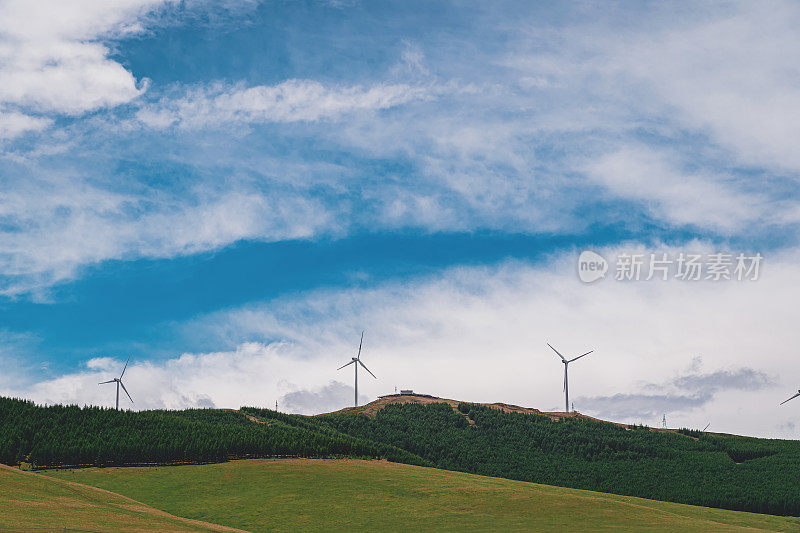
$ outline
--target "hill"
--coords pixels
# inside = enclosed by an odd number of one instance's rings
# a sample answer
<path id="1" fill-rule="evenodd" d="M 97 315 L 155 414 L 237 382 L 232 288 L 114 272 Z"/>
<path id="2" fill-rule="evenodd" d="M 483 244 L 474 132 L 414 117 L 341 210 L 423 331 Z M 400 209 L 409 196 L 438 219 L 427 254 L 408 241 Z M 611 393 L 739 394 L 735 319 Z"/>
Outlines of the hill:
<path id="1" fill-rule="evenodd" d="M 228 527 L 177 517 L 129 498 L 100 489 L 72 482 L 54 479 L 0 465 L 0 529 L 15 531 L 43 528 L 53 530 L 65 528 L 111 530 L 125 532 L 161 531 L 188 532 L 208 532 L 237 531 Z"/>
<path id="2" fill-rule="evenodd" d="M 48 471 L 46 475 L 102 487 L 159 507 L 170 513 L 254 531 L 314 531 L 347 530 L 397 531 L 403 530 L 500 531 L 581 530 L 722 531 L 757 530 L 800 531 L 799 519 L 712 509 L 569 489 L 379 461 L 298 459 L 246 460 L 219 464 L 158 467 L 98 468 Z"/>
<path id="3" fill-rule="evenodd" d="M 412 464 L 430 464 L 423 460 L 395 447 L 358 439 L 326 426 L 310 427 L 297 417 L 283 417 L 292 424 L 273 419 L 267 423 L 254 423 L 252 417 L 235 410 L 193 409 L 178 411 L 119 411 L 107 408 L 67 406 L 37 406 L 31 402 L 0 397 L 0 463 L 10 465 L 27 463 L 34 468 L 73 466 L 97 466 L 217 462 L 240 458 L 286 456 L 315 457 L 345 456 L 352 457 L 381 457 Z"/>
<path id="4" fill-rule="evenodd" d="M 599 421 L 579 414 L 548 413 L 503 404 L 481 405 L 431 398 L 383 398 L 363 407 L 312 417 L 285 414 L 266 409 L 157 411 L 131 412 L 69 406 L 37 406 L 29 402 L 0 398 L 0 463 L 23 464 L 33 467 L 96 466 L 204 463 L 257 457 L 354 458 L 384 458 L 391 461 L 525 481 L 718 508 L 782 515 L 800 515 L 800 442 L 719 435 L 685 430 L 666 432 Z"/>
<path id="5" fill-rule="evenodd" d="M 688 431 L 652 431 L 647 428 L 605 422 L 577 414 L 547 413 L 502 404 L 484 405 L 462 403 L 434 398 L 405 396 L 381 399 L 365 406 L 314 417 L 301 423 L 330 428 L 359 439 L 381 443 L 402 449 L 440 468 L 526 481 L 712 507 L 785 515 L 800 515 L 800 442 L 750 438 Z M 269 419 L 273 412 L 242 408 L 253 416 Z"/>
<path id="6" fill-rule="evenodd" d="M 426 405 L 436 403 L 445 403 L 456 409 L 462 402 L 455 400 L 424 394 L 388 394 L 380 397 L 376 400 L 364 405 L 355 407 L 347 407 L 327 415 L 344 414 L 363 414 L 369 417 L 374 417 L 377 412 L 386 406 L 392 404 L 417 404 Z M 552 412 L 542 411 L 532 408 L 503 403 L 502 402 L 476 404 L 502 411 L 545 416 L 553 420 L 568 418 L 578 418 L 605 422 L 627 427 L 625 424 L 603 421 L 581 413 L 577 411 L 565 412 L 556 411 Z"/>

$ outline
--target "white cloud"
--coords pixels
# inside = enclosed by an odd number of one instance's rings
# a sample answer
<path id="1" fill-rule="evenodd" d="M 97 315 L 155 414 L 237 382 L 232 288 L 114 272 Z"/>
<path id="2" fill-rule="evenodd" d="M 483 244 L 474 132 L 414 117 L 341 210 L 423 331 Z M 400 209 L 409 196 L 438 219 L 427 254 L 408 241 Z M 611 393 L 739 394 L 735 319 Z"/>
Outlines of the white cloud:
<path id="1" fill-rule="evenodd" d="M 688 12 L 683 4 L 664 4 L 617 17 L 605 9 L 587 22 L 574 23 L 558 29 L 522 21 L 514 49 L 500 62 L 517 72 L 520 85 L 538 91 L 552 86 L 559 93 L 533 92 L 552 104 L 542 115 L 550 123 L 617 133 L 659 135 L 685 142 L 682 136 L 689 136 L 696 147 L 724 149 L 724 156 L 742 165 L 758 165 L 781 171 L 800 169 L 800 159 L 792 141 L 800 135 L 800 126 L 794 118 L 800 111 L 800 86 L 797 82 L 800 10 L 795 2 L 735 2 L 702 6 Z M 653 143 L 666 140 L 654 138 Z"/>
<path id="2" fill-rule="evenodd" d="M 330 383 L 312 390 L 297 390 L 286 394 L 279 399 L 278 410 L 295 413 L 316 413 L 327 412 L 336 406 L 350 406 L 354 399 L 354 390 L 352 385 L 347 385 L 339 381 L 331 381 Z M 359 406 L 369 401 L 366 396 L 359 394 Z"/>
<path id="3" fill-rule="evenodd" d="M 0 329 L 0 389 L 7 389 L 11 387 L 19 387 L 22 383 L 30 382 L 25 375 L 39 373 L 43 370 L 47 370 L 48 363 L 41 363 L 38 368 L 34 368 L 34 361 L 39 341 L 36 336 L 29 333 L 22 333 L 11 331 L 7 329 Z"/>
<path id="4" fill-rule="evenodd" d="M 637 36 L 636 42 L 616 43 L 611 64 L 623 74 L 644 83 L 676 113 L 674 118 L 691 130 L 708 133 L 714 140 L 727 147 L 741 162 L 800 170 L 800 158 L 794 140 L 800 136 L 800 125 L 795 118 L 800 112 L 800 86 L 797 69 L 800 58 L 800 36 L 796 30 L 800 22 L 800 8 L 795 2 L 740 2 L 736 7 L 678 28 L 669 28 L 646 37 Z"/>
<path id="5" fill-rule="evenodd" d="M 25 231 L 0 231 L 0 266 L 6 279 L 6 286 L 0 286 L 0 292 L 9 295 L 32 292 L 40 298 L 46 298 L 46 290 L 55 283 L 73 278 L 82 266 L 110 259 L 125 259 L 171 257 L 216 249 L 241 239 L 281 240 L 305 238 L 336 226 L 330 220 L 328 211 L 313 200 L 292 193 L 278 199 L 243 184 L 237 191 L 219 191 L 211 187 L 198 186 L 180 196 L 170 195 L 147 189 L 129 192 L 112 192 L 87 180 L 51 178 L 30 180 L 9 192 L 0 206 L 0 220 Z"/>
<path id="6" fill-rule="evenodd" d="M 102 41 L 103 37 L 123 35 L 141 31 L 136 19 L 164 2 L 163 0 L 44 0 L 33 2 L 25 0 L 8 0 L 0 4 L 0 76 L 4 80 L 0 87 L 0 102 L 40 111 L 77 115 L 87 111 L 128 102 L 140 94 L 144 89 L 121 64 L 109 58 L 110 50 Z"/>
<path id="7" fill-rule="evenodd" d="M 595 223 L 638 226 L 644 213 L 669 228 L 688 224 L 710 233 L 755 240 L 778 227 L 792 236 L 800 215 L 796 194 L 776 186 L 779 176 L 760 184 L 741 169 L 728 177 L 719 162 L 764 160 L 765 166 L 791 167 L 793 128 L 791 111 L 796 91 L 791 78 L 794 7 L 775 3 L 775 17 L 759 6 L 753 19 L 731 10 L 669 20 L 637 12 L 640 31 L 617 20 L 548 31 L 515 20 L 519 39 L 475 57 L 471 47 L 433 47 L 423 35 L 396 50 L 399 65 L 381 72 L 381 81 L 290 79 L 274 85 L 251 86 L 244 82 L 160 87 L 130 109 L 95 116 L 53 132 L 28 152 L 6 153 L 2 161 L 21 164 L 14 179 L 4 166 L 0 255 L 7 291 L 14 294 L 74 277 L 81 267 L 111 259 L 167 257 L 222 247 L 242 239 L 275 240 L 361 230 L 473 231 L 487 229 L 529 234 L 589 232 Z M 132 99 L 142 91 L 131 74 L 108 57 L 104 38 L 141 31 L 142 15 L 161 3 L 129 0 L 124 2 L 7 3 L 2 53 L 14 54 L 8 73 L 31 81 L 3 84 L 0 94 L 16 105 L 74 114 Z M 48 128 L 49 119 L 2 108 L 0 138 Z M 165 178 L 157 191 L 138 174 L 114 174 L 130 160 L 155 168 L 175 165 L 190 174 Z M 325 146 L 318 153 L 258 154 L 266 136 L 298 146 Z M 59 151 L 76 165 L 51 181 L 51 166 L 61 163 L 45 157 Z M 181 191 L 184 178 L 211 192 Z M 762 21 L 772 31 L 769 38 L 755 44 Z M 60 21 L 43 16 L 38 6 L 49 6 Z M 51 66 L 66 77 L 54 83 Z M 253 131 L 258 124 L 269 124 L 269 133 Z M 732 37 L 740 27 L 744 42 Z M 632 211 L 618 209 L 621 198 Z"/>
<path id="8" fill-rule="evenodd" d="M 314 375 L 318 363 L 300 359 L 297 348 L 279 343 L 268 345 L 257 343 L 243 343 L 235 351 L 200 354 L 185 354 L 161 363 L 131 360 L 123 379 L 134 403 L 121 394 L 120 406 L 124 408 L 142 409 L 163 408 L 171 409 L 198 406 L 238 407 L 245 405 L 274 406 L 274 402 L 294 402 L 293 406 L 321 408 L 320 402 L 303 401 L 304 394 L 299 386 L 286 381 L 288 375 L 300 379 L 305 374 Z M 34 384 L 26 391 L 26 396 L 45 403 L 71 402 L 85 404 L 113 406 L 115 395 L 113 384 L 102 385 L 98 383 L 120 376 L 125 360 L 91 359 L 84 370 Z M 325 395 L 327 380 L 318 393 L 329 399 L 344 399 L 343 394 Z M 346 397 L 352 399 L 352 387 Z M 331 403 L 332 408 L 344 406 Z M 333 386 L 335 393 L 341 387 Z"/>
<path id="9" fill-rule="evenodd" d="M 657 424 L 651 413 L 663 409 L 672 425 L 701 428 L 712 419 L 715 430 L 760 435 L 797 437 L 790 428 L 800 417 L 792 406 L 776 407 L 800 383 L 800 368 L 794 355 L 800 264 L 798 254 L 766 258 L 761 278 L 755 282 L 618 282 L 608 279 L 589 286 L 581 283 L 574 272 L 577 253 L 559 257 L 543 266 L 510 263 L 497 268 L 455 268 L 432 278 L 362 290 L 323 291 L 210 315 L 185 325 L 186 335 L 197 336 L 198 332 L 239 345 L 234 351 L 184 355 L 162 362 L 133 362 L 126 375 L 137 408 L 193 406 L 202 398 L 224 408 L 248 404 L 268 406 L 297 397 L 318 401 L 297 402 L 295 407 L 305 412 L 335 410 L 349 403 L 349 394 L 326 394 L 332 379 L 351 385 L 351 369 L 336 371 L 356 351 L 360 329 L 366 328 L 362 358 L 379 379 L 360 375 L 359 391 L 369 398 L 392 392 L 395 386 L 466 401 L 505 402 L 546 409 L 562 408 L 562 365 L 544 343 L 551 342 L 563 353 L 578 353 L 593 348 L 596 352 L 570 367 L 570 389 L 578 410 L 591 415 L 609 411 L 607 402 L 594 408 L 590 398 L 628 394 L 629 403 L 615 408 L 625 422 Z M 95 384 L 122 368 L 122 360 L 102 371 L 88 370 L 18 390 L 2 390 L 43 401 L 109 403 L 113 395 Z M 653 384 L 663 384 L 663 402 L 636 406 L 635 398 L 654 395 Z M 701 399 L 676 404 L 674 394 Z M 692 366 L 697 356 L 703 356 L 703 370 Z M 703 251 L 703 245 L 694 242 L 692 250 Z M 602 250 L 609 258 L 618 250 Z M 753 376 L 753 387 L 742 382 Z"/>
<path id="10" fill-rule="evenodd" d="M 46 118 L 36 117 L 13 111 L 9 112 L 4 112 L 0 109 L 0 140 L 16 137 L 24 133 L 38 131 L 45 129 L 52 123 L 52 120 Z"/>
<path id="11" fill-rule="evenodd" d="M 729 182 L 731 178 L 702 172 L 685 172 L 676 163 L 681 159 L 673 152 L 666 151 L 658 152 L 644 145 L 624 147 L 615 152 L 606 154 L 586 165 L 584 171 L 589 178 L 601 184 L 616 197 L 642 202 L 646 205 L 651 216 L 678 225 L 688 224 L 713 229 L 723 233 L 733 232 L 757 220 L 772 220 L 777 214 L 766 198 L 736 190 Z"/>
<path id="12" fill-rule="evenodd" d="M 498 118 L 498 100 L 509 96 L 492 94 L 490 88 L 470 86 L 446 101 L 426 103 L 388 117 L 366 118 L 358 117 L 323 135 L 358 153 L 365 153 L 377 160 L 389 159 L 413 162 L 414 168 L 407 174 L 388 174 L 378 186 L 371 186 L 362 193 L 376 204 L 378 220 L 387 227 L 419 227 L 434 231 L 467 231 L 486 228 L 528 233 L 580 231 L 588 221 L 576 215 L 586 198 L 585 184 L 563 170 L 562 163 L 540 156 L 532 147 L 547 143 L 546 133 L 539 131 L 539 125 L 524 115 Z"/>
<path id="13" fill-rule="evenodd" d="M 427 100 L 435 97 L 436 93 L 432 88 L 411 86 L 404 84 L 377 84 L 369 87 L 357 86 L 328 87 L 314 80 L 291 79 L 273 86 L 246 87 L 242 85 L 215 84 L 191 88 L 179 97 L 168 97 L 144 107 L 137 112 L 138 121 L 152 128 L 163 128 L 174 125 L 178 127 L 189 129 L 213 128 L 238 123 L 244 125 L 271 122 L 282 123 L 335 118 L 348 113 L 386 109 L 417 100 Z"/>

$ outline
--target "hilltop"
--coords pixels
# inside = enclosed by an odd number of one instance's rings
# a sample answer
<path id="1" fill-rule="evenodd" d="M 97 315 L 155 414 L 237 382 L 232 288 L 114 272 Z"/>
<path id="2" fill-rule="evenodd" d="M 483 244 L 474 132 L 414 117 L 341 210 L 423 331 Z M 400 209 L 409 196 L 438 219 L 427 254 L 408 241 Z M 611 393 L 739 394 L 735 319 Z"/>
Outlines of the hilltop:
<path id="1" fill-rule="evenodd" d="M 378 411 L 391 404 L 404 404 L 408 403 L 426 405 L 436 403 L 445 403 L 451 406 L 457 412 L 457 406 L 465 402 L 450 399 L 437 397 L 432 395 L 416 393 L 395 393 L 381 396 L 376 400 L 362 406 L 344 408 L 328 414 L 362 414 L 373 418 Z M 556 411 L 552 412 L 543 411 L 533 408 L 496 402 L 494 403 L 476 403 L 476 404 L 510 413 L 510 412 L 544 416 L 554 420 L 569 418 L 578 418 L 615 424 L 624 427 L 629 427 L 625 424 L 605 421 L 585 415 L 577 411 L 565 412 Z"/>
<path id="2" fill-rule="evenodd" d="M 451 399 L 437 397 L 432 395 L 415 393 L 407 394 L 396 393 L 381 396 L 376 400 L 364 405 L 355 407 L 347 407 L 327 414 L 327 415 L 342 414 L 363 414 L 373 419 L 378 411 L 391 404 L 417 404 L 426 405 L 434 403 L 445 403 L 451 406 L 455 412 L 459 412 L 457 408 L 462 402 Z M 641 427 L 612 421 L 603 420 L 575 411 L 568 412 L 558 411 L 542 411 L 538 409 L 499 402 L 491 403 L 477 403 L 475 404 L 509 413 L 518 413 L 543 416 L 555 421 L 566 419 L 582 419 L 611 424 L 628 429 L 641 429 Z M 671 428 L 647 427 L 648 431 L 672 433 L 681 433 L 679 429 Z M 715 432 L 705 432 L 709 435 L 728 436 L 736 436 L 728 434 Z M 696 438 L 693 431 L 687 431 L 682 434 Z M 474 423 L 466 417 L 469 423 Z"/>

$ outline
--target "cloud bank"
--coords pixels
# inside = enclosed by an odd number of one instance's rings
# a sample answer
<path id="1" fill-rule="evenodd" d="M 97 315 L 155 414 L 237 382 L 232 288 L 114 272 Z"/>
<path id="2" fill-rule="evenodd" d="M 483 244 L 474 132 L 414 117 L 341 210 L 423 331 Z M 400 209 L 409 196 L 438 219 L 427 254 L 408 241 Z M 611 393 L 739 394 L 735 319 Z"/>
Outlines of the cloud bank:
<path id="1" fill-rule="evenodd" d="M 219 407 L 247 405 L 273 406 L 276 399 L 285 409 L 308 413 L 336 410 L 352 403 L 351 372 L 335 370 L 354 355 L 361 327 L 366 329 L 363 359 L 379 379 L 363 378 L 358 387 L 367 400 L 402 388 L 467 401 L 506 402 L 549 410 L 559 409 L 563 400 L 561 364 L 545 345 L 549 342 L 566 354 L 596 351 L 571 367 L 570 386 L 578 411 L 623 422 L 656 424 L 665 411 L 672 425 L 701 428 L 711 418 L 717 430 L 762 435 L 792 437 L 787 425 L 798 421 L 793 411 L 776 407 L 800 373 L 791 349 L 795 325 L 790 312 L 799 296 L 790 281 L 800 275 L 795 256 L 773 260 L 757 282 L 619 282 L 607 279 L 591 285 L 581 284 L 574 271 L 577 253 L 538 266 L 515 262 L 492 268 L 458 268 L 410 283 L 385 285 L 370 289 L 321 291 L 211 314 L 180 326 L 187 336 L 205 335 L 215 343 L 235 346 L 231 350 L 183 355 L 162 361 L 134 361 L 125 376 L 137 408 L 176 408 L 210 402 Z M 96 385 L 120 372 L 122 360 L 91 360 L 84 369 L 58 378 L 0 391 L 41 401 L 108 404 L 114 393 Z"/>
<path id="2" fill-rule="evenodd" d="M 658 418 L 659 414 L 702 410 L 714 400 L 717 393 L 723 391 L 743 393 L 777 388 L 778 380 L 764 372 L 745 367 L 715 371 L 710 373 L 699 373 L 699 363 L 702 358 L 697 356 L 689 372 L 675 377 L 665 383 L 650 383 L 638 386 L 642 392 L 634 393 L 618 393 L 611 396 L 587 397 L 576 398 L 578 405 L 586 406 L 602 418 L 611 420 L 628 419 L 640 419 L 650 421 Z"/>

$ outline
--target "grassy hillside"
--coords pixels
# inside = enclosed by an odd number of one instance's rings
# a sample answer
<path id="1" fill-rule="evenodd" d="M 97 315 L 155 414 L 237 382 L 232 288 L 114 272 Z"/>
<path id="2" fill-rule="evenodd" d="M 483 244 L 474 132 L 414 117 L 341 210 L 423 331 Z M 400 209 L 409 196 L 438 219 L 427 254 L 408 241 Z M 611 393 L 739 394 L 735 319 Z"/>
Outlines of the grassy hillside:
<path id="1" fill-rule="evenodd" d="M 735 531 L 750 528 L 769 530 L 800 531 L 799 519 L 712 509 L 569 489 L 379 461 L 294 459 L 246 460 L 219 464 L 158 467 L 99 468 L 47 471 L 49 476 L 98 486 L 158 507 L 170 513 L 254 531 L 365 530 L 379 531 L 422 530 L 495 530 L 499 531 L 563 530 Z"/>
<path id="2" fill-rule="evenodd" d="M 315 417 L 311 420 L 299 419 L 297 423 L 312 427 L 328 427 L 357 438 L 401 448 L 442 468 L 513 479 L 698 505 L 784 515 L 800 516 L 800 442 L 702 434 L 698 432 L 661 432 L 577 417 L 564 418 L 471 404 L 435 403 L 385 403 L 379 410 L 364 409 L 370 416 L 351 410 Z M 266 420 L 275 415 L 271 412 L 242 408 L 249 413 Z"/>
<path id="3" fill-rule="evenodd" d="M 159 531 L 190 532 L 235 531 L 230 528 L 176 517 L 128 498 L 99 489 L 70 482 L 53 479 L 36 474 L 0 466 L 0 529 L 16 531 L 32 528 L 67 528 L 130 532 Z"/>

